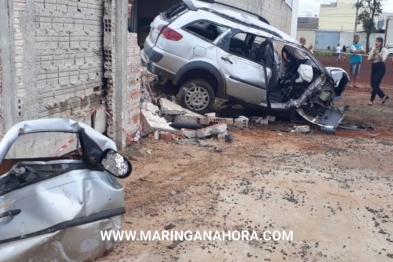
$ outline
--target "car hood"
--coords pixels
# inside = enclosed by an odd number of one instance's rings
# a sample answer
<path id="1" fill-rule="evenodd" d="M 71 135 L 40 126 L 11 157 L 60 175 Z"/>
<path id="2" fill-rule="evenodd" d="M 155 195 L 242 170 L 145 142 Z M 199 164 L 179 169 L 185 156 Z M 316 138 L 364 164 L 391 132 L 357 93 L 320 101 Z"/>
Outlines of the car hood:
<path id="1" fill-rule="evenodd" d="M 27 121 L 21 122 L 13 126 L 5 135 L 1 141 L 0 146 L 0 164 L 1 164 L 10 148 L 20 135 L 24 134 L 46 132 L 57 132 L 74 133 L 78 133 L 83 131 L 85 135 L 94 141 L 95 145 L 99 147 L 103 151 L 109 149 L 117 150 L 116 145 L 112 140 L 97 131 L 89 126 L 83 123 L 68 119 L 55 118 L 53 119 L 43 119 Z"/>

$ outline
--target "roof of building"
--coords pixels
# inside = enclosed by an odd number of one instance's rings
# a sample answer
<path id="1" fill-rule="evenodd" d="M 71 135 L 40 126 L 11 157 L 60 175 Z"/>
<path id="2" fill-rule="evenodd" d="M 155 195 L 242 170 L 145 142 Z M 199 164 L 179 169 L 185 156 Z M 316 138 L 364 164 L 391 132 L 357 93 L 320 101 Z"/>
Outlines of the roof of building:
<path id="1" fill-rule="evenodd" d="M 311 17 L 299 17 L 298 20 L 298 27 L 296 28 L 300 29 L 317 30 L 318 28 L 319 22 L 319 18 Z"/>

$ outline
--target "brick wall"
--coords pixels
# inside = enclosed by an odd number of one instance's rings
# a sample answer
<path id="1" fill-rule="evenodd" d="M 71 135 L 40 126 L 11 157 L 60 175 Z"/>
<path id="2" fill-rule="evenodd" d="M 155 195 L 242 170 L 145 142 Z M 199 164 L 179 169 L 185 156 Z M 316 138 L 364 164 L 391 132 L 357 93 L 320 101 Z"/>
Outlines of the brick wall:
<path id="1" fill-rule="evenodd" d="M 14 2 L 14 18 L 16 61 L 16 72 L 18 80 L 18 117 L 23 120 L 52 117 L 63 117 L 76 118 L 84 114 L 93 107 L 100 104 L 103 81 L 103 0 L 20 0 Z"/>
<path id="2" fill-rule="evenodd" d="M 129 34 L 128 37 L 128 47 L 129 45 L 127 61 L 128 81 L 127 100 L 126 125 L 126 129 L 132 133 L 136 132 L 140 125 L 141 89 L 141 77 L 142 67 L 140 61 L 140 49 L 138 43 L 137 34 Z"/>
<path id="3" fill-rule="evenodd" d="M 243 9 L 248 10 L 263 16 L 268 20 L 269 20 L 270 24 L 287 33 L 290 34 L 291 30 L 292 15 L 292 11 L 290 7 L 286 4 L 284 0 L 246 0 L 242 1 L 234 0 L 222 0 L 223 3 L 232 4 L 230 5 L 236 6 Z"/>

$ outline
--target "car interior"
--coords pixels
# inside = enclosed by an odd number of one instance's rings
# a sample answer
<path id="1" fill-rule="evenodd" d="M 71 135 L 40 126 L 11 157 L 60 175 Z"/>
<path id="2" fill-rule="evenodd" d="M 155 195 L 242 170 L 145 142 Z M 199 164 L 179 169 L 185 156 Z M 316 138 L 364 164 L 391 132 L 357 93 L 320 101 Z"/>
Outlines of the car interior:
<path id="1" fill-rule="evenodd" d="M 269 85 L 269 98 L 271 103 L 284 103 L 289 101 L 292 99 L 298 99 L 315 79 L 322 74 L 321 73 L 304 51 L 292 46 L 286 45 L 282 47 L 274 46 L 274 65 L 271 66 L 272 72 L 272 79 Z M 269 40 L 252 34 L 239 33 L 230 39 L 229 49 L 228 52 L 266 66 L 266 57 L 268 53 Z M 295 82 L 299 77 L 298 70 L 301 64 L 310 65 L 313 69 L 313 80 L 310 82 L 305 81 L 300 83 Z"/>
<path id="2" fill-rule="evenodd" d="M 202 38 L 211 42 L 215 41 L 223 32 L 227 30 L 227 28 L 212 23 L 207 21 L 201 21 L 193 22 L 193 23 L 184 27 L 184 31 L 185 30 Z"/>

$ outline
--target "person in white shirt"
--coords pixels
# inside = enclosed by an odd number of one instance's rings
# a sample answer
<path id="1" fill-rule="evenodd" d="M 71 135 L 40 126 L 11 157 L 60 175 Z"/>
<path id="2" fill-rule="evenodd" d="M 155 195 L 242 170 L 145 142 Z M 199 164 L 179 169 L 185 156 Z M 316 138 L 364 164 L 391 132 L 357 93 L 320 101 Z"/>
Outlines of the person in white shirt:
<path id="1" fill-rule="evenodd" d="M 382 100 L 382 105 L 390 98 L 381 90 L 380 85 L 385 74 L 386 70 L 385 62 L 387 58 L 388 54 L 388 50 L 382 46 L 384 41 L 382 37 L 378 37 L 375 43 L 375 47 L 370 51 L 368 59 L 372 63 L 371 82 L 372 92 L 371 97 L 368 105 L 372 106 L 377 94 Z"/>
<path id="2" fill-rule="evenodd" d="M 342 49 L 339 43 L 338 46 L 336 48 L 336 52 L 337 60 L 341 61 L 341 51 Z"/>

